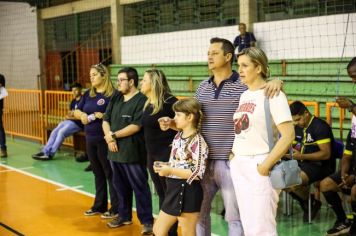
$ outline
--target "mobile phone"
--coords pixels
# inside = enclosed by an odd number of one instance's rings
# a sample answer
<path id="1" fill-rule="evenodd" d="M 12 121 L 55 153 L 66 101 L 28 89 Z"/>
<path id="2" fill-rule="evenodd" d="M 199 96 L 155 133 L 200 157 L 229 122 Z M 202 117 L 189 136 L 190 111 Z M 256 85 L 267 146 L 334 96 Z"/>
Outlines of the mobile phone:
<path id="1" fill-rule="evenodd" d="M 154 164 L 155 167 L 161 167 L 161 162 L 157 161 L 155 161 Z"/>

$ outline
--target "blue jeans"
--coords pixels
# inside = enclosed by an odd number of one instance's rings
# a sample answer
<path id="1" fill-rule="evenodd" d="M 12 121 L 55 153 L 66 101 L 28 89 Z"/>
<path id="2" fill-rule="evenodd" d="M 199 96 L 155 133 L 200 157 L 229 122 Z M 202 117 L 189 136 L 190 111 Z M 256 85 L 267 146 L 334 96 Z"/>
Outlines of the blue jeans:
<path id="1" fill-rule="evenodd" d="M 65 120 L 61 122 L 57 125 L 57 126 L 51 133 L 47 143 L 46 144 L 43 148 L 42 151 L 47 155 L 54 155 L 63 142 L 65 138 L 73 134 L 82 130 L 76 123 L 70 120 Z"/>
<path id="2" fill-rule="evenodd" d="M 201 181 L 204 195 L 200 213 L 200 217 L 197 226 L 196 230 L 197 236 L 211 236 L 211 217 L 210 219 L 211 204 L 216 194 L 219 189 L 221 190 L 223 200 L 225 208 L 225 219 L 228 223 L 228 236 L 243 236 L 243 231 L 242 224 L 240 219 L 236 197 L 230 173 L 229 160 L 209 160 L 202 182 Z"/>

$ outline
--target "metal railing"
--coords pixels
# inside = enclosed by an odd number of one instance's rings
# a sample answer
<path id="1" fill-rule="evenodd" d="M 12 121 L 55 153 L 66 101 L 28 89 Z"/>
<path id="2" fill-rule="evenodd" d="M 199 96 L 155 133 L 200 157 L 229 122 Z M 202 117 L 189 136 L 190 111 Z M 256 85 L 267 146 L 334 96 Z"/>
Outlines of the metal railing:
<path id="1" fill-rule="evenodd" d="M 31 139 L 45 143 L 47 139 L 47 130 L 56 127 L 60 121 L 64 120 L 65 116 L 68 112 L 69 108 L 69 104 L 72 98 L 72 92 L 54 91 L 46 91 L 43 95 L 40 90 L 30 90 L 8 89 L 9 96 L 5 98 L 4 110 L 3 113 L 4 127 L 7 134 L 11 136 L 16 136 Z M 64 145 L 73 146 L 73 140 L 71 136 L 64 141 Z"/>
<path id="2" fill-rule="evenodd" d="M 9 96 L 5 98 L 5 101 L 3 113 L 4 126 L 6 133 L 12 136 L 18 136 L 40 141 L 42 142 L 44 135 L 44 131 L 42 95 L 40 90 L 26 90 L 8 89 Z"/>

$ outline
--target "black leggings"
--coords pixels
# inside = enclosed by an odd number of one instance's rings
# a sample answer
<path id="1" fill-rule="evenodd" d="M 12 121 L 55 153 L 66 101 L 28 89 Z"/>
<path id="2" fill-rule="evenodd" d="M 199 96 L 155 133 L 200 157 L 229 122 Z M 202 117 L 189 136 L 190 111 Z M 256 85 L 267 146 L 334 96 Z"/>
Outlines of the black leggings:
<path id="1" fill-rule="evenodd" d="M 94 205 L 93 204 L 92 209 L 96 211 L 103 212 L 107 211 L 108 206 L 108 202 L 107 183 L 109 187 L 110 198 L 111 202 L 111 210 L 114 214 L 118 212 L 118 198 L 116 192 L 113 188 L 112 179 L 112 170 L 109 162 L 107 158 L 108 148 L 107 144 L 104 140 L 94 142 L 86 141 L 86 149 L 89 160 L 92 167 L 95 178 L 95 187 L 96 189 Z"/>

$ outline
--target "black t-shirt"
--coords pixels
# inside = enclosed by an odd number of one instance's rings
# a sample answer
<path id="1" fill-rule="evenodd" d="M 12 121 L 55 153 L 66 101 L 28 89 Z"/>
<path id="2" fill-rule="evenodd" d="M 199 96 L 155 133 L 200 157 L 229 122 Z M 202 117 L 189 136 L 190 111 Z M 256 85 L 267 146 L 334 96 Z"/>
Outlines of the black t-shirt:
<path id="1" fill-rule="evenodd" d="M 320 151 L 318 144 L 330 143 L 331 147 L 331 155 L 330 159 L 321 161 L 314 161 L 302 160 L 308 162 L 318 163 L 322 166 L 329 168 L 335 168 L 335 160 L 333 157 L 333 147 L 334 139 L 332 131 L 330 126 L 323 120 L 313 116 L 308 127 L 304 129 L 297 126 L 295 126 L 295 135 L 296 133 L 295 143 L 301 146 L 300 150 L 302 154 L 314 153 L 315 152 Z"/>
<path id="2" fill-rule="evenodd" d="M 5 87 L 5 78 L 1 73 L 0 75 L 0 82 L 1 86 Z M 2 112 L 3 108 L 4 101 L 3 103 L 3 100 L 5 99 L 0 99 L 0 112 Z"/>
<path id="3" fill-rule="evenodd" d="M 163 105 L 163 109 L 157 113 L 152 115 L 153 107 L 149 104 L 143 112 L 142 121 L 142 126 L 144 129 L 144 134 L 146 147 L 147 151 L 150 156 L 154 156 L 157 158 L 154 160 L 159 160 L 159 158 L 164 158 L 159 161 L 168 161 L 170 153 L 171 147 L 172 142 L 177 132 L 171 129 L 164 131 L 161 130 L 158 121 L 159 118 L 163 117 L 167 117 L 174 118 L 175 114 L 172 108 L 173 104 L 179 99 L 171 95 L 166 95 L 166 97 Z"/>
<path id="4" fill-rule="evenodd" d="M 73 110 L 77 109 L 79 103 L 82 98 L 82 96 L 79 100 L 73 99 L 71 102 L 69 107 L 70 111 L 75 111 Z M 81 121 L 82 120 L 73 119 L 72 121 L 78 126 L 83 129 L 84 127 L 84 126 Z"/>
<path id="5" fill-rule="evenodd" d="M 110 101 L 105 113 L 103 120 L 109 122 L 110 124 L 111 131 L 115 132 L 124 128 L 131 124 L 141 126 L 143 109 L 145 102 L 147 99 L 143 94 L 139 92 L 127 101 L 124 101 L 124 97 L 120 94 L 116 94 Z M 144 140 L 143 129 L 140 130 L 140 131 L 130 136 L 116 139 L 118 145 L 119 151 L 117 152 L 108 152 L 108 159 L 116 162 L 123 163 L 133 163 L 146 164 L 146 152 Z"/>

